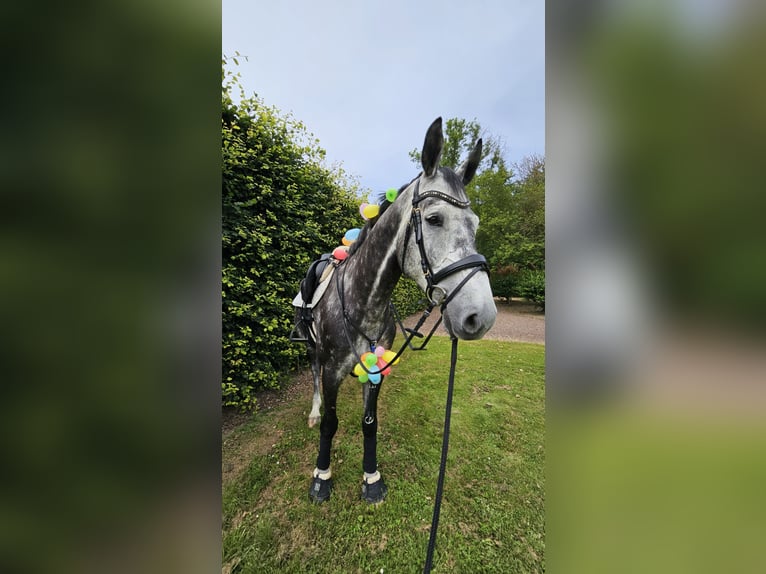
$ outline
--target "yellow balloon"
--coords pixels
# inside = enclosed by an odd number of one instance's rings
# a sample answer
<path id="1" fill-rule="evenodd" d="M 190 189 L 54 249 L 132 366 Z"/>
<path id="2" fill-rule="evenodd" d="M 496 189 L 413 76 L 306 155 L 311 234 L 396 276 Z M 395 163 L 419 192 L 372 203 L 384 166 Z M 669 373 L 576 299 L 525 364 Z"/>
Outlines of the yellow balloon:
<path id="1" fill-rule="evenodd" d="M 379 206 L 376 204 L 370 204 L 365 207 L 363 211 L 363 216 L 369 219 L 373 218 L 377 216 L 379 212 Z"/>
<path id="2" fill-rule="evenodd" d="M 343 237 L 342 240 L 342 244 L 345 246 L 350 246 L 351 242 L 345 237 Z"/>
<path id="3" fill-rule="evenodd" d="M 361 364 L 357 363 L 354 368 L 353 371 L 355 375 L 359 376 L 365 373 L 365 371 Z"/>

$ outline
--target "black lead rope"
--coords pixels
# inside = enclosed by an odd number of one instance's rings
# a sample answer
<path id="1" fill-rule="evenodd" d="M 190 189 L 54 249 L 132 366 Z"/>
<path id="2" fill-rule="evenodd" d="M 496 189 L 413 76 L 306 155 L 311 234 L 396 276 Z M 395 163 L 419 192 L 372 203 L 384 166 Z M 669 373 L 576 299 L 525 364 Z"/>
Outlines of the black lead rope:
<path id="1" fill-rule="evenodd" d="M 441 456 L 439 472 L 435 497 L 435 503 L 431 526 L 426 560 L 423 572 L 427 574 L 431 571 L 436 540 L 436 536 L 440 514 L 440 510 L 447 459 L 449 438 L 450 423 L 455 371 L 457 359 L 457 349 L 458 339 L 453 337 L 452 340 L 452 347 L 449 379 L 445 412 L 445 418 Z"/>

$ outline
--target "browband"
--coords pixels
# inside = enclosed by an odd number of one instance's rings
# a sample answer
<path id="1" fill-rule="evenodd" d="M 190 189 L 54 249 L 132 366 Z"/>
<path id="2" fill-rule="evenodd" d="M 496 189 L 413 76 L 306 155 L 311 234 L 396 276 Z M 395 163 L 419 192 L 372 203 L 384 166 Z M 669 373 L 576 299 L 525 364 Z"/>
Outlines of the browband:
<path id="1" fill-rule="evenodd" d="M 421 193 L 416 189 L 413 195 L 413 205 L 415 205 L 424 199 L 430 197 L 436 197 L 460 208 L 466 208 L 470 206 L 470 200 L 463 201 L 445 193 L 437 190 L 428 190 Z"/>

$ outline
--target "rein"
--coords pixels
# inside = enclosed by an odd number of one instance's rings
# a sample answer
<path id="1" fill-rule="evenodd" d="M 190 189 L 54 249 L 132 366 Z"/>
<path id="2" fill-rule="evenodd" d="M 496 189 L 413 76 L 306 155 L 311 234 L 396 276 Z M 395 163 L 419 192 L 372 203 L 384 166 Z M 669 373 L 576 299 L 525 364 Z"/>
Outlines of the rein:
<path id="1" fill-rule="evenodd" d="M 431 571 L 436 540 L 436 533 L 438 526 L 443 489 L 444 479 L 446 468 L 448 449 L 451 412 L 454 384 L 454 378 L 457 359 L 457 349 L 458 339 L 453 336 L 450 365 L 450 371 L 445 411 L 445 418 L 441 456 L 434 508 L 427 551 L 426 561 L 423 569 L 424 574 L 429 574 Z"/>

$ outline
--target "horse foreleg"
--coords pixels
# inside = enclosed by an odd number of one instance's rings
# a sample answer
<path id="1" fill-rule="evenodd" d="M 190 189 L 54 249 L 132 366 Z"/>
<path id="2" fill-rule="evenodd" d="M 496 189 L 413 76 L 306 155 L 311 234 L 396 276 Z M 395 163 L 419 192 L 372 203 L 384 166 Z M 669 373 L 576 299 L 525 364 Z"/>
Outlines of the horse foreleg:
<path id="1" fill-rule="evenodd" d="M 362 421 L 362 428 L 364 439 L 363 470 L 362 498 L 371 503 L 378 503 L 385 499 L 387 488 L 377 468 L 377 431 L 378 427 L 377 410 L 377 400 L 381 384 L 365 383 L 365 387 L 363 392 L 364 410 Z"/>

